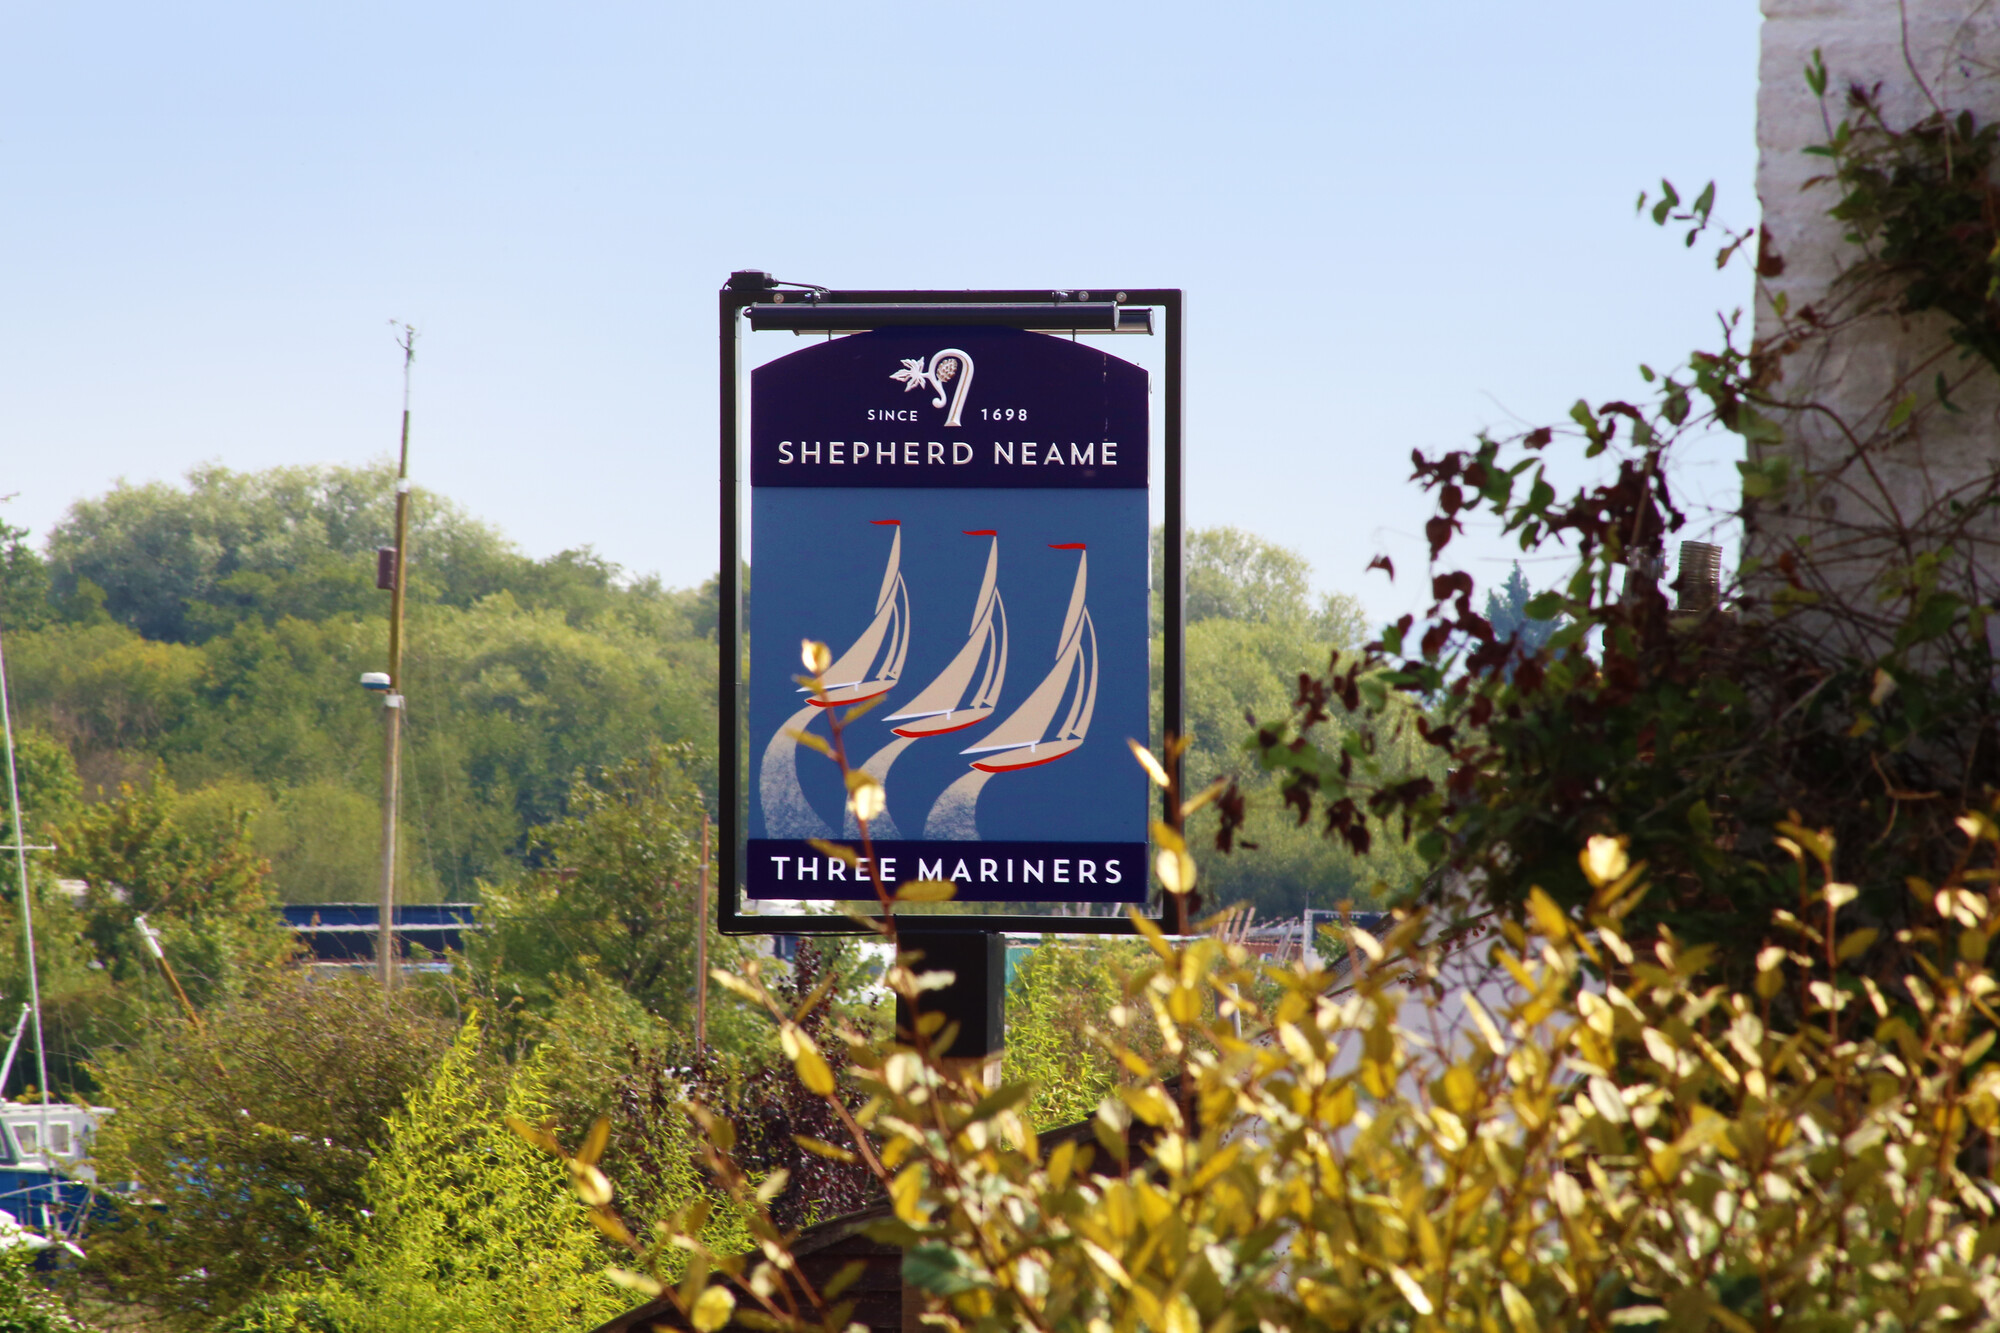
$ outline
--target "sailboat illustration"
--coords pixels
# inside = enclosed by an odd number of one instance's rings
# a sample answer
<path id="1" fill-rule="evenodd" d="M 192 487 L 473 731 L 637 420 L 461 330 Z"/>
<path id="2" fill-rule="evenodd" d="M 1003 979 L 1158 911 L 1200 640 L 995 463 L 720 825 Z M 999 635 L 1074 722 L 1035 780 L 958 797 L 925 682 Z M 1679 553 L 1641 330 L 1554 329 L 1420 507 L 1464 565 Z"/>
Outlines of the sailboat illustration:
<path id="1" fill-rule="evenodd" d="M 899 520 L 872 520 L 875 525 L 896 528 L 872 621 L 857 640 L 827 669 L 822 678 L 823 692 L 808 702 L 823 708 L 859 702 L 888 692 L 900 679 L 908 649 L 909 611 L 907 591 L 900 569 L 901 532 Z"/>
<path id="2" fill-rule="evenodd" d="M 997 705 L 1006 674 L 1008 645 L 1005 607 L 997 586 L 998 545 L 997 530 L 973 530 L 963 535 L 991 537 L 992 541 L 966 642 L 939 675 L 887 720 L 898 737 L 919 738 L 961 730 L 984 722 Z"/>
<path id="3" fill-rule="evenodd" d="M 1076 577 L 1052 670 L 1016 710 L 978 743 L 960 753 L 983 757 L 972 760 L 972 767 L 980 772 L 997 774 L 1047 764 L 1072 753 L 1085 742 L 1096 701 L 1099 665 L 1097 639 L 1087 603 L 1087 553 L 1083 543 L 1052 545 L 1054 550 L 1075 550 L 1080 554 Z"/>
<path id="4" fill-rule="evenodd" d="M 941 672 L 887 720 L 895 737 L 867 760 L 862 769 L 887 786 L 890 769 L 904 751 L 923 738 L 961 731 L 986 721 L 996 708 L 1005 679 L 1008 651 L 1006 610 L 997 585 L 998 559 L 997 530 L 969 530 L 963 535 L 992 538 L 967 640 Z M 901 836 L 891 813 L 885 810 L 871 827 L 875 837 L 895 839 Z M 843 836 L 853 836 L 858 828 L 850 810 Z"/>
<path id="5" fill-rule="evenodd" d="M 873 618 L 861 635 L 823 674 L 824 694 L 812 697 L 772 735 L 759 765 L 759 789 L 767 836 L 775 838 L 831 837 L 835 834 L 810 803 L 801 785 L 797 765 L 797 734 L 808 729 L 822 708 L 858 702 L 888 692 L 899 680 L 908 646 L 909 612 L 907 591 L 900 570 L 901 533 L 899 520 L 873 520 L 875 526 L 891 526 L 895 531 Z"/>

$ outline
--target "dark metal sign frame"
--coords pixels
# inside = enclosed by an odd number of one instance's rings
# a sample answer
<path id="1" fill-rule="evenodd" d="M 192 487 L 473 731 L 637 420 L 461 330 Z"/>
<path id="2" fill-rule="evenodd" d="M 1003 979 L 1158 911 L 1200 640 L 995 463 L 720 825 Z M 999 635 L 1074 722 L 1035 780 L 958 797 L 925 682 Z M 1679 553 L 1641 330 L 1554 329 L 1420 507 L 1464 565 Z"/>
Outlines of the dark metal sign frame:
<path id="1" fill-rule="evenodd" d="M 720 516 L 717 881 L 718 925 L 723 934 L 855 934 L 861 929 L 844 915 L 754 914 L 740 912 L 743 773 L 744 682 L 742 675 L 741 537 L 743 492 L 741 332 L 748 310 L 754 327 L 773 330 L 849 332 L 892 326 L 986 323 L 1046 332 L 1150 333 L 1145 307 L 1158 308 L 1165 317 L 1163 496 L 1164 515 L 1162 735 L 1184 730 L 1184 293 L 1178 288 L 1098 287 L 1075 290 L 830 290 L 776 282 L 763 273 L 735 273 L 719 294 Z M 909 927 L 927 932 L 1010 932 L 1060 934 L 1134 934 L 1137 929 L 1126 915 L 1083 917 L 1026 914 L 956 915 L 924 913 L 905 917 Z M 1154 891 L 1152 919 L 1171 933 L 1185 933 L 1185 902 Z"/>

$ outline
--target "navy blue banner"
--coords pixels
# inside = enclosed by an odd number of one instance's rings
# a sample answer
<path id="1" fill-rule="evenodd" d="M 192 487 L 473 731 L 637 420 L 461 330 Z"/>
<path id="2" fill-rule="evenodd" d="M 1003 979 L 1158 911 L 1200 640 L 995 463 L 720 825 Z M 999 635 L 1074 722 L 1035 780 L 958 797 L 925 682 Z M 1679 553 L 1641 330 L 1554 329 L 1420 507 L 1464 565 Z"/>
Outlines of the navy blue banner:
<path id="1" fill-rule="evenodd" d="M 1084 344 L 1013 329 L 936 327 L 880 330 L 822 342 L 753 370 L 750 481 L 758 487 L 1145 489 L 1148 478 L 1148 387 L 1144 370 Z"/>
<path id="2" fill-rule="evenodd" d="M 872 843 L 885 885 L 921 880 L 948 880 L 956 885 L 958 901 L 1142 903 L 1147 897 L 1146 843 L 882 840 Z M 817 850 L 804 840 L 749 838 L 745 895 L 749 898 L 830 901 L 876 899 L 867 874 Z M 851 839 L 839 843 L 859 850 L 859 842 Z"/>

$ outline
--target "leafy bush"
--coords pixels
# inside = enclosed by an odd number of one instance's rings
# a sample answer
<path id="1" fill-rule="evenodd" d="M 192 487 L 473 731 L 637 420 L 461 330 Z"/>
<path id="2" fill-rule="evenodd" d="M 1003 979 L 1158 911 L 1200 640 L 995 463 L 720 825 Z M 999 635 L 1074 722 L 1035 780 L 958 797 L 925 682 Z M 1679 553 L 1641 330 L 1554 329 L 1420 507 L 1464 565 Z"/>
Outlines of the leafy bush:
<path id="1" fill-rule="evenodd" d="M 1518 915 L 1535 887 L 1571 908 L 1590 898 L 1572 852 L 1591 836 L 1616 832 L 1653 866 L 1656 888 L 1634 929 L 1663 925 L 1690 942 L 1715 944 L 1724 981 L 1747 987 L 1772 913 L 1793 905 L 1791 864 L 1775 828 L 1815 810 L 1835 832 L 1841 867 L 1878 934 L 1857 965 L 1889 987 L 1914 966 L 1899 929 L 1911 923 L 1906 877 L 1945 875 L 1952 824 L 2000 788 L 2000 664 L 1991 627 L 1990 557 L 2000 466 L 1940 479 L 1922 496 L 1887 502 L 1871 481 L 1876 458 L 1951 406 L 1942 380 L 1928 405 L 1906 376 L 1856 420 L 1787 387 L 1785 359 L 1831 352 L 1832 307 L 1795 309 L 1765 284 L 1759 289 L 1784 334 L 1746 350 L 1726 318 L 1724 344 L 1666 375 L 1641 367 L 1652 393 L 1644 403 L 1578 401 L 1567 422 L 1412 460 L 1415 480 L 1436 503 L 1428 524 L 1430 605 L 1328 670 L 1302 678 L 1286 710 L 1259 715 L 1258 751 L 1297 813 L 1364 854 L 1388 824 L 1407 831 L 1437 872 L 1427 882 L 1437 905 L 1469 886 L 1479 905 Z M 1727 608 L 1676 610 L 1661 579 L 1670 539 L 1691 530 L 1675 461 L 1694 440 L 1720 429 L 1745 440 L 1742 517 L 1751 536 Z M 1521 616 L 1561 622 L 1542 642 L 1505 632 L 1476 610 L 1474 576 L 1447 557 L 1468 522 L 1495 523 L 1526 551 L 1561 552 L 1573 561 L 1567 578 L 1518 607 Z M 1923 189 L 1987 190 L 1958 178 L 1942 184 L 1914 171 L 1881 207 L 1928 207 Z M 1604 474 L 1564 494 L 1552 453 L 1569 446 Z M 1653 217 L 1708 226 L 1712 189 L 1681 213 L 1671 188 Z M 1218 845 L 1235 835 L 1244 802 L 1225 798 Z M 1767 246 L 1756 255 L 1760 283 L 1784 268 Z M 1732 234 L 1717 260 L 1732 263 L 1754 238 Z M 1921 135 L 1899 150 L 1935 156 L 1947 150 Z M 1884 280 L 1880 268 L 1857 262 L 1855 282 Z"/>
<path id="2" fill-rule="evenodd" d="M 69 1310 L 47 1287 L 42 1276 L 34 1267 L 34 1254 L 23 1246 L 0 1249 L 0 1333 L 90 1333 L 90 1327 Z"/>
<path id="3" fill-rule="evenodd" d="M 379 988 L 363 978 L 288 973 L 268 978 L 245 994 L 208 1010 L 202 1030 L 193 1029 L 178 1011 L 161 1011 L 134 1040 L 101 1053 L 94 1069 L 101 1097 L 116 1108 L 93 1141 L 94 1160 L 100 1179 L 137 1181 L 137 1194 L 107 1196 L 116 1212 L 94 1229 L 81 1277 L 106 1300 L 142 1308 L 172 1327 L 199 1328 L 229 1315 L 285 1279 L 333 1270 L 345 1262 L 345 1243 L 328 1227 L 355 1219 L 364 1205 L 364 1177 L 383 1137 L 384 1121 L 427 1076 L 450 1042 L 450 1028 L 409 991 L 386 1003 Z"/>
<path id="4" fill-rule="evenodd" d="M 1131 1077 L 1097 1105 L 1091 1142 L 1040 1140 L 1026 1112 L 1036 1089 L 948 1074 L 935 1044 L 876 1044 L 849 1034 L 840 1053 L 873 1100 L 845 1124 L 895 1211 L 873 1234 L 905 1248 L 904 1272 L 943 1329 L 1213 1329 L 1990 1328 L 2000 1325 L 2000 1068 L 1981 1061 L 1994 1039 L 1986 950 L 2000 922 L 2000 826 L 1968 817 L 1951 879 L 1921 891 L 1921 922 L 1906 943 L 1922 966 L 1901 1003 L 1840 966 L 1866 940 L 1849 929 L 1854 890 L 1834 878 L 1824 832 L 1788 832 L 1800 900 L 1745 991 L 1710 984 L 1707 949 L 1682 947 L 1669 932 L 1638 948 L 1620 932 L 1649 885 L 1618 839 L 1597 836 L 1578 859 L 1591 894 L 1577 919 L 1540 891 L 1529 894 L 1526 922 L 1502 921 L 1487 965 L 1418 909 L 1382 938 L 1350 932 L 1359 967 L 1346 980 L 1303 967 L 1255 970 L 1242 950 L 1210 938 L 1179 946 L 1147 929 L 1155 962 L 1131 978 L 1102 1035 Z M 646 1264 L 677 1248 L 699 1256 L 679 1285 L 630 1277 L 697 1329 L 714 1330 L 748 1306 L 763 1328 L 841 1330 L 850 1311 L 835 1283 L 816 1291 L 786 1265 L 788 1236 L 731 1158 L 732 1134 L 715 1122 L 710 1157 L 760 1237 L 761 1254 L 719 1253 L 700 1239 L 706 1209 L 685 1210 L 659 1245 L 633 1242 Z M 806 1083 L 830 1087 L 826 1053 L 794 1030 L 789 1046 Z M 1169 1058 L 1154 1068 L 1133 1035 L 1157 1032 Z M 898 971 L 891 983 L 916 1000 L 925 980 Z M 751 978 L 736 983 L 789 1019 Z"/>
<path id="5" fill-rule="evenodd" d="M 1146 966 L 1152 955 L 1136 942 L 1086 937 L 1073 940 L 1047 940 L 1019 961 L 1006 995 L 1007 1040 L 1004 1050 L 1002 1075 L 1004 1082 L 1032 1084 L 1035 1093 L 1025 1112 L 1035 1128 L 1043 1130 L 1087 1119 L 1119 1079 L 1118 1064 L 1109 1051 L 1091 1037 L 1092 1029 L 1122 998 L 1128 975 Z M 1160 1055 L 1157 1049 L 1147 1052 L 1150 1059 Z"/>
<path id="6" fill-rule="evenodd" d="M 357 1218 L 317 1218 L 349 1255 L 336 1272 L 304 1276 L 250 1313 L 248 1328 L 306 1333 L 484 1333 L 495 1328 L 554 1329 L 591 1326 L 616 1312 L 616 1290 L 603 1276 L 598 1240 L 585 1209 L 572 1199 L 566 1174 L 505 1127 L 504 1116 L 524 1125 L 540 1121 L 547 1110 L 545 1082 L 536 1060 L 519 1065 L 498 1096 L 490 1086 L 474 1021 L 469 1020 L 429 1081 L 411 1094 L 404 1108 L 388 1116 L 386 1142 L 360 1181 L 368 1208 Z"/>

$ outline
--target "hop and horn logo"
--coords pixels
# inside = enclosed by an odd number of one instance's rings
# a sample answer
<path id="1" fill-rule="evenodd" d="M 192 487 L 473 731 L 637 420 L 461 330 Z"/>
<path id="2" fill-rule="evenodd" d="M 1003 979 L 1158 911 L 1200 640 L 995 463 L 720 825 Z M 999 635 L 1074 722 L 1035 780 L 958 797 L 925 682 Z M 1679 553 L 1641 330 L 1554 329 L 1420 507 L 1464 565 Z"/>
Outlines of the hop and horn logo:
<path id="1" fill-rule="evenodd" d="M 905 392 L 927 387 L 935 393 L 931 406 L 939 408 L 947 407 L 948 387 L 955 385 L 949 392 L 949 414 L 943 425 L 947 428 L 959 428 L 961 414 L 973 377 L 973 361 L 967 353 L 955 348 L 948 348 L 931 355 L 927 367 L 923 358 L 904 358 L 901 362 L 903 368 L 891 374 L 891 379 L 905 383 Z"/>

